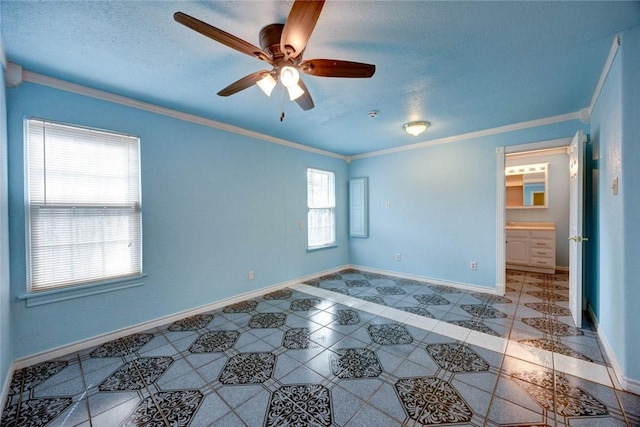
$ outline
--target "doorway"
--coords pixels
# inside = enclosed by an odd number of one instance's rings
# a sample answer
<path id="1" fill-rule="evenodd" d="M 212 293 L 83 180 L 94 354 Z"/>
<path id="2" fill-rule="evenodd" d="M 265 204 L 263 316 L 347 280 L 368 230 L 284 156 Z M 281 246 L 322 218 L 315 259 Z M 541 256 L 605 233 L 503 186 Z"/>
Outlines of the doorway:
<path id="1" fill-rule="evenodd" d="M 556 229 L 556 242 L 557 254 L 553 267 L 561 271 L 568 271 L 571 277 L 569 254 L 571 248 L 569 238 L 571 236 L 570 223 L 569 188 L 571 183 L 569 169 L 569 148 L 572 142 L 572 138 L 561 139 L 504 147 L 500 147 L 496 150 L 497 160 L 497 230 L 497 262 L 496 271 L 497 283 L 506 284 L 506 245 L 499 242 L 506 242 L 506 227 L 508 222 L 534 222 L 553 223 Z M 549 187 L 546 196 L 549 205 L 545 208 L 526 207 L 518 208 L 507 208 L 505 167 L 515 164 L 540 163 L 546 163 L 545 156 L 549 158 L 555 157 L 555 161 L 549 164 Z M 574 322 L 580 327 L 582 308 L 582 295 L 580 295 L 579 308 L 574 315 Z M 573 278 L 579 278 L 581 287 L 581 266 L 578 271 L 573 273 Z M 557 165 L 558 158 L 562 159 L 562 165 Z M 501 293 L 501 289 L 496 288 L 496 293 Z M 561 176 L 561 186 L 557 183 Z"/>

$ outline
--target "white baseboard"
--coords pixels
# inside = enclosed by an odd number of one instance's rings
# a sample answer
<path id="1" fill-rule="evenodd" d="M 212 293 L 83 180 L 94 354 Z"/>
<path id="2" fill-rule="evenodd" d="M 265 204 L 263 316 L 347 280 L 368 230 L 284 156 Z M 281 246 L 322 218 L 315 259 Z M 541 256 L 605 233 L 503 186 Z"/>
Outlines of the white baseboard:
<path id="1" fill-rule="evenodd" d="M 612 379 L 617 381 L 621 389 L 637 394 L 640 394 L 640 381 L 634 379 L 628 378 L 624 376 L 610 344 L 607 339 L 606 335 L 600 326 L 597 318 L 591 306 L 588 304 L 587 311 L 595 326 L 600 340 L 604 348 L 605 353 L 611 364 L 613 374 L 616 377 Z"/>
<path id="2" fill-rule="evenodd" d="M 2 386 L 2 393 L 0 393 L 0 410 L 4 409 L 7 402 L 9 389 L 15 370 L 15 364 L 12 363 Z"/>
<path id="3" fill-rule="evenodd" d="M 300 277 L 221 300 L 191 309 L 176 313 L 100 335 L 51 349 L 15 360 L 12 367 L 15 370 L 80 351 L 120 338 L 154 328 L 163 326 L 184 318 L 221 308 L 234 303 L 249 299 L 280 289 L 293 286 L 299 283 L 310 280 L 348 268 L 349 266 L 345 265 L 309 275 Z"/>
<path id="4" fill-rule="evenodd" d="M 355 265 L 351 265 L 350 268 L 356 269 L 361 271 L 380 274 L 404 279 L 414 280 L 431 284 L 447 286 L 470 291 L 498 294 L 500 285 L 498 283 L 495 288 L 486 287 L 465 283 L 445 280 L 421 276 L 385 270 Z M 502 285 L 502 296 L 504 293 L 505 287 Z"/>

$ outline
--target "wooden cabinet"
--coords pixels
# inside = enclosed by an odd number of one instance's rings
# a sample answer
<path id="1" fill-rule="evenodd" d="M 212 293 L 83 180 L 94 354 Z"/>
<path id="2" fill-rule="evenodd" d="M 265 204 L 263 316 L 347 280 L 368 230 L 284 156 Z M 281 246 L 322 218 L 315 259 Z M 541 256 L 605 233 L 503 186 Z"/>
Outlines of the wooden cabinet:
<path id="1" fill-rule="evenodd" d="M 551 274 L 555 273 L 555 226 L 551 223 L 542 223 L 538 224 L 534 223 L 523 223 L 516 225 L 508 225 L 506 231 L 506 264 L 507 268 Z"/>

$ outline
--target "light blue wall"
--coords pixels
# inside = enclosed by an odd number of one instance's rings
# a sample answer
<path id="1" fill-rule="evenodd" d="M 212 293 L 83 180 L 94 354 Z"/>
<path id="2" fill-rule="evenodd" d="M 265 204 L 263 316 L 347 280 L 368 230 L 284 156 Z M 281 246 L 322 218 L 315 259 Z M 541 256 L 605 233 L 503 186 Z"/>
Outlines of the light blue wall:
<path id="1" fill-rule="evenodd" d="M 640 313 L 637 306 L 640 299 L 640 290 L 638 285 L 640 249 L 640 228 L 637 221 L 640 216 L 640 171 L 638 167 L 640 131 L 638 120 L 640 116 L 640 57 L 640 26 L 633 30 L 622 34 L 622 44 L 614 61 L 592 114 L 591 128 L 594 156 L 598 161 L 596 214 L 597 240 L 597 270 L 596 286 L 589 291 L 590 302 L 606 340 L 611 348 L 626 380 L 635 383 L 636 390 L 640 385 L 640 365 L 637 358 L 640 353 L 640 337 L 637 326 L 640 322 Z M 613 195 L 611 188 L 614 177 L 619 177 L 619 195 Z"/>
<path id="2" fill-rule="evenodd" d="M 553 154 L 549 155 L 534 156 L 515 160 L 507 161 L 507 165 L 518 165 L 544 163 L 549 163 L 548 178 L 548 208 L 540 209 L 507 209 L 506 217 L 508 221 L 541 222 L 554 222 L 556 229 L 556 266 L 569 267 L 569 183 L 569 158 L 567 154 Z"/>
<path id="3" fill-rule="evenodd" d="M 571 121 L 488 137 L 434 146 L 382 156 L 362 158 L 352 161 L 349 171 L 351 177 L 369 177 L 370 237 L 366 239 L 352 238 L 350 246 L 350 261 L 354 264 L 436 279 L 493 288 L 496 284 L 496 245 L 505 243 L 496 241 L 496 147 L 528 143 L 572 136 L 585 125 L 578 121 Z M 477 271 L 469 270 L 470 261 L 477 261 Z M 401 261 L 395 261 L 395 253 L 401 253 Z M 391 209 L 384 208 L 387 201 L 391 203 Z"/>
<path id="4" fill-rule="evenodd" d="M 640 390 L 640 333 L 637 328 L 640 323 L 640 312 L 637 307 L 640 300 L 640 232 L 640 168 L 638 164 L 640 155 L 640 26 L 636 26 L 634 30 L 623 34 L 622 59 L 622 115 L 623 119 L 622 136 L 622 181 L 621 193 L 624 200 L 624 249 L 625 263 L 624 300 L 626 317 L 624 325 L 625 343 L 625 361 L 624 368 L 625 374 L 630 380 L 635 381 L 636 390 Z"/>
<path id="5" fill-rule="evenodd" d="M 1 395 L 13 358 L 11 334 L 10 307 L 9 246 L 7 171 L 7 136 L 6 115 L 5 72 L 4 68 L 0 64 L 0 395 Z M 1 406 L 5 402 L 0 402 Z"/>
<path id="6" fill-rule="evenodd" d="M 309 274 L 348 264 L 347 216 L 347 163 L 342 160 L 293 149 L 142 111 L 27 83 L 7 91 L 8 112 L 10 180 L 11 294 L 12 332 L 15 344 L 14 359 L 182 311 Z M 122 132 L 141 136 L 144 260 L 144 286 L 29 308 L 16 297 L 25 292 L 25 243 L 23 156 L 23 119 L 26 115 Z M 310 253 L 306 251 L 306 230 L 299 230 L 298 222 L 306 223 L 306 169 L 311 166 L 336 172 L 337 225 L 338 247 Z M 248 281 L 249 270 L 255 271 L 255 280 Z"/>

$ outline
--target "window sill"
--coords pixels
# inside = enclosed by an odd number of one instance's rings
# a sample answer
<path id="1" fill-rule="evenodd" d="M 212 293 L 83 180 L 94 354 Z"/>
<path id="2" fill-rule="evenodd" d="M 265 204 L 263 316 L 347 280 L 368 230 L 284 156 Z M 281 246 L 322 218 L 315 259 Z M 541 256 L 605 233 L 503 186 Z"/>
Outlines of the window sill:
<path id="1" fill-rule="evenodd" d="M 33 293 L 26 293 L 18 296 L 18 300 L 26 300 L 26 306 L 31 307 L 63 301 L 93 295 L 141 286 L 145 283 L 141 280 L 147 276 L 144 274 L 138 276 L 130 277 L 108 281 L 52 290 Z"/>
<path id="2" fill-rule="evenodd" d="M 330 243 L 332 244 L 322 245 L 324 246 L 309 247 L 307 248 L 307 252 L 314 252 L 326 249 L 335 248 L 339 246 L 335 243 Z"/>

